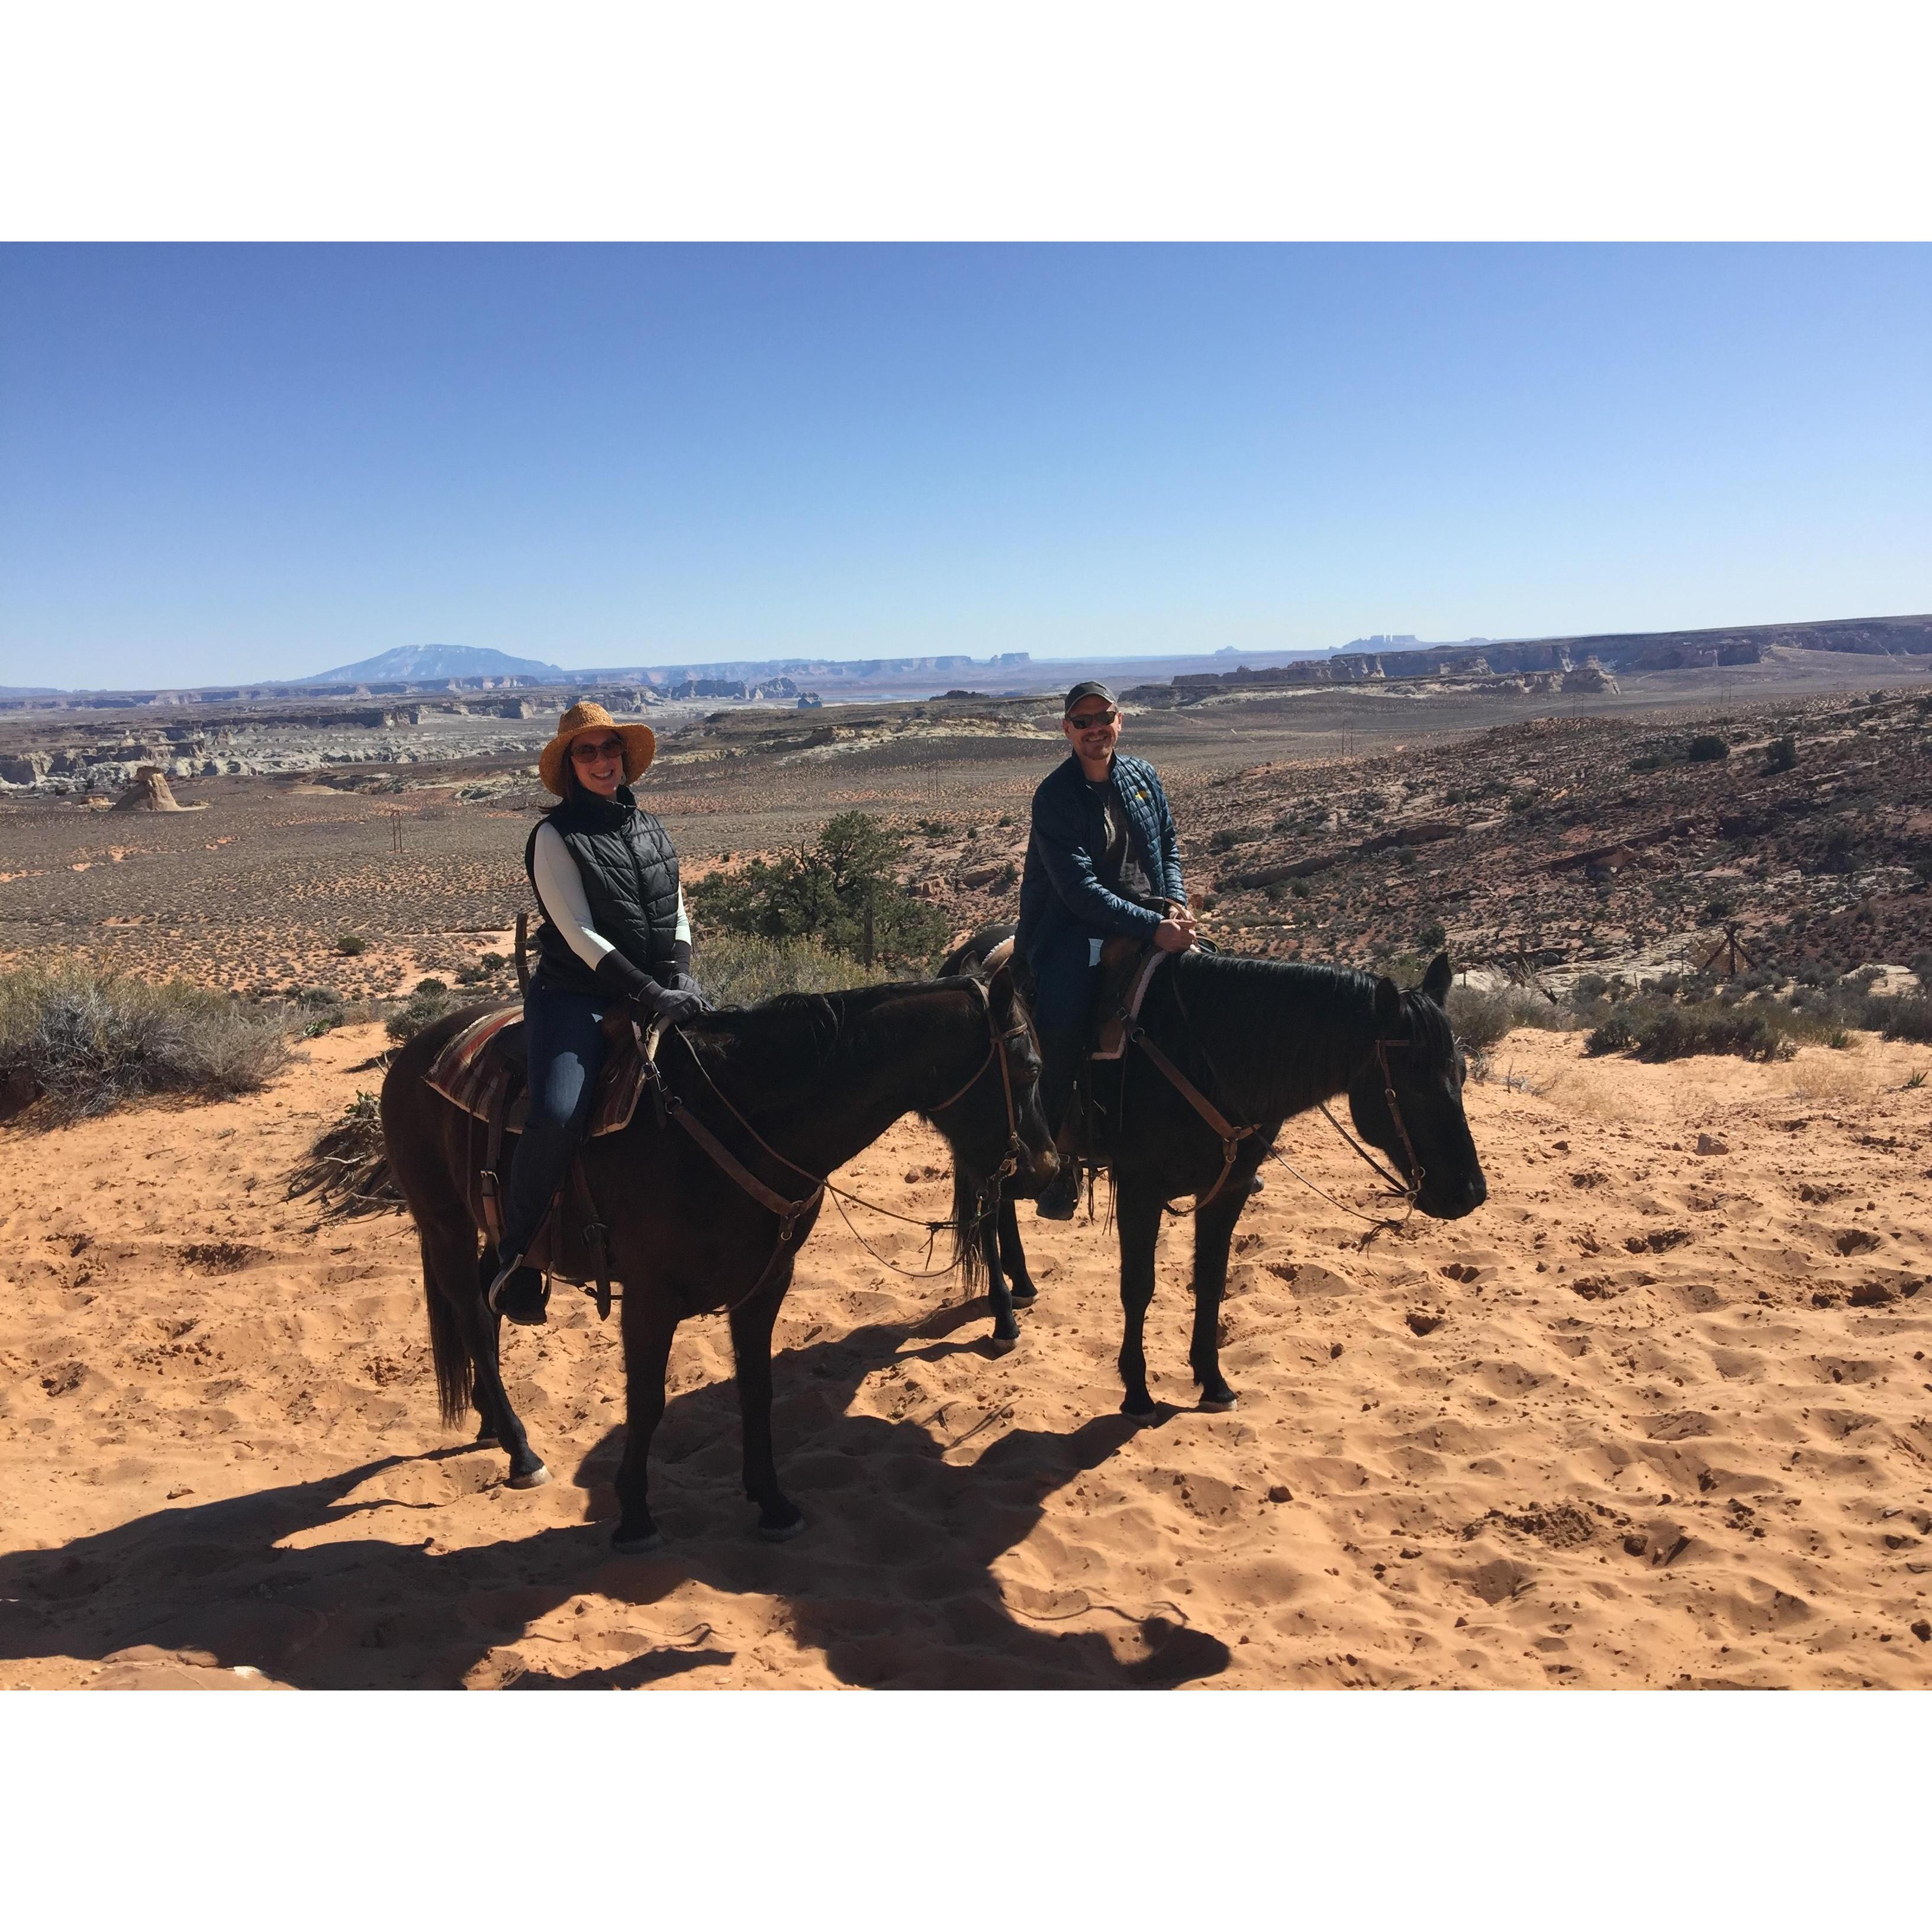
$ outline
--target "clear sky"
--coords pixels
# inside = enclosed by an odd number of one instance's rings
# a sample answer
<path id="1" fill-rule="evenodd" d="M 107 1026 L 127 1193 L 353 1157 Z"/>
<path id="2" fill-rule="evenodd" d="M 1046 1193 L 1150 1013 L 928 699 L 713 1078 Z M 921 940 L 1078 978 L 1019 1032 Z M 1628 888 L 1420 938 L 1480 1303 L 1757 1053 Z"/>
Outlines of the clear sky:
<path id="1" fill-rule="evenodd" d="M 1036 657 L 1332 646 L 1367 632 L 1518 636 L 1920 611 L 1932 608 L 1932 248 L 1230 246 L 1171 247 L 13 247 L 0 249 L 0 683 L 92 686 L 297 676 L 404 644 L 480 644 L 574 667 L 736 657 L 1030 650 Z"/>

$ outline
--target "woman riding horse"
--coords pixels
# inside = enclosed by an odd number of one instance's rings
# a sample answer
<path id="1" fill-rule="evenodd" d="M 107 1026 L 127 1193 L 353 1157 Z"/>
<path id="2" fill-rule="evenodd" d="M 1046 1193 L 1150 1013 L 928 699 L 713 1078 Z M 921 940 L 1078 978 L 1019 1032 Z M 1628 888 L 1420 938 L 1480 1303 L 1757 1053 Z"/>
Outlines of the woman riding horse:
<path id="1" fill-rule="evenodd" d="M 674 1024 L 707 1009 L 689 970 L 692 950 L 675 852 L 658 819 L 639 806 L 631 790 L 655 757 L 655 734 L 646 724 L 617 724 L 600 705 L 582 701 L 566 711 L 538 762 L 543 784 L 561 801 L 531 832 L 524 863 L 544 917 L 538 934 L 539 960 L 524 1000 L 530 1112 L 514 1154 L 488 1305 L 514 1322 L 535 1326 L 545 1321 L 545 1293 L 538 1272 L 523 1264 L 586 1129 L 606 1047 L 601 1024 L 608 1016 L 631 1013 Z"/>

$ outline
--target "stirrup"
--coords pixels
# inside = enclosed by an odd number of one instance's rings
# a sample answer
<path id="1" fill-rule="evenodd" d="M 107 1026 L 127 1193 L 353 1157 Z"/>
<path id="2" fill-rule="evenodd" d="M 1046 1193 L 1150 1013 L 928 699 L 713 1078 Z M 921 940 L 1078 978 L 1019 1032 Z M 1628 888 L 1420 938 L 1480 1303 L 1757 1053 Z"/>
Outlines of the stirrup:
<path id="1" fill-rule="evenodd" d="M 538 1271 L 526 1265 L 524 1254 L 519 1252 L 499 1270 L 485 1294 L 486 1305 L 492 1314 L 501 1316 L 518 1325 L 536 1326 L 546 1323 L 548 1298 Z"/>

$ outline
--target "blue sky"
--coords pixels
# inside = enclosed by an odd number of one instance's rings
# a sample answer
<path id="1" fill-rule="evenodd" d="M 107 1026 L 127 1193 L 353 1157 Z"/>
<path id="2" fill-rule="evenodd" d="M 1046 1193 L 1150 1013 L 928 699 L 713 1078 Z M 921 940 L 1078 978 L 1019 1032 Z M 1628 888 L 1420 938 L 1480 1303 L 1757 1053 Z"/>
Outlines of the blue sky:
<path id="1" fill-rule="evenodd" d="M 108 686 L 298 675 L 401 644 L 467 643 L 578 666 L 748 656 L 1031 650 L 1036 656 L 1330 646 L 1369 632 L 1515 636 L 1900 612 L 1932 608 L 1932 248 L 1236 246 L 1233 247 L 14 247 L 0 249 L 0 682 Z"/>

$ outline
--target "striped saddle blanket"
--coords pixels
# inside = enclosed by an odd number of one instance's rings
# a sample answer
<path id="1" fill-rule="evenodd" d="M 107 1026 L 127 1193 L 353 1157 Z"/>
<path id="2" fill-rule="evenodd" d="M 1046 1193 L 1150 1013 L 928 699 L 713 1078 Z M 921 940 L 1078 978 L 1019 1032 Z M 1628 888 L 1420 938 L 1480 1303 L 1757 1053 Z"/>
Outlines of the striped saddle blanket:
<path id="1" fill-rule="evenodd" d="M 500 1106 L 503 1132 L 519 1133 L 527 1119 L 526 1062 L 521 1008 L 513 1006 L 484 1014 L 457 1033 L 438 1053 L 424 1076 L 428 1086 L 465 1112 L 486 1122 Z M 616 1132 L 628 1126 L 651 1078 L 658 1029 L 652 1028 L 647 1046 L 640 1050 L 637 1030 L 627 1022 L 606 1022 L 605 1036 L 608 1046 L 595 1095 L 587 1138 Z"/>

